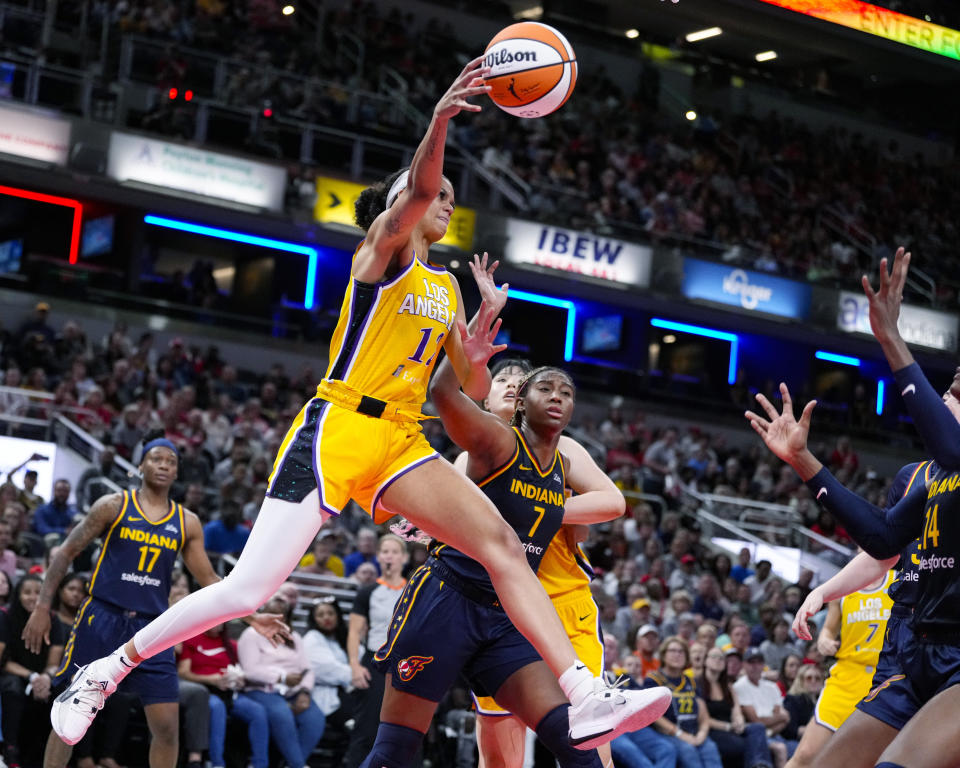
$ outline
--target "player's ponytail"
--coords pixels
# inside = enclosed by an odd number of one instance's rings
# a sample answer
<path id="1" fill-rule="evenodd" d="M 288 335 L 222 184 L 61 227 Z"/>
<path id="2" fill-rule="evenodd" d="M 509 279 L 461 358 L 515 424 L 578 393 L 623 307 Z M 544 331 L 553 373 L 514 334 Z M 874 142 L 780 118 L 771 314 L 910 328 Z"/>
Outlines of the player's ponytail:
<path id="1" fill-rule="evenodd" d="M 355 223 L 365 231 L 368 231 L 373 222 L 386 208 L 386 201 L 389 190 L 393 184 L 407 169 L 405 168 L 392 173 L 384 179 L 363 190 L 355 202 Z"/>

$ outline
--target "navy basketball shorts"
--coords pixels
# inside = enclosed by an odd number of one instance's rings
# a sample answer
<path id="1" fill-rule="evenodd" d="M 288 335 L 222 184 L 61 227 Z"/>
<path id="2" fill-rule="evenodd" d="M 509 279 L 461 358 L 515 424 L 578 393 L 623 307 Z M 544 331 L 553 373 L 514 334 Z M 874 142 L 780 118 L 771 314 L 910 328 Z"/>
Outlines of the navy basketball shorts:
<path id="1" fill-rule="evenodd" d="M 882 651 L 879 656 L 871 690 L 857 705 L 858 710 L 898 730 L 902 729 L 923 704 L 913 687 L 910 678 L 901 667 L 900 650 L 912 640 L 912 632 L 908 625 L 910 609 L 899 609 L 896 605 L 887 623 Z"/>
<path id="2" fill-rule="evenodd" d="M 90 597 L 80 607 L 65 648 L 63 661 L 52 682 L 53 690 L 58 693 L 65 688 L 79 667 L 110 654 L 155 617 L 124 610 L 107 602 Z M 178 702 L 179 688 L 176 663 L 173 648 L 142 661 L 120 684 L 119 690 L 139 696 L 143 706 L 158 703 Z"/>
<path id="3" fill-rule="evenodd" d="M 541 661 L 540 655 L 512 624 L 494 596 L 462 580 L 443 563 L 431 558 L 412 575 L 397 604 L 386 642 L 374 656 L 374 663 L 383 674 L 390 673 L 393 688 L 438 703 L 462 674 L 467 679 L 473 691 L 480 695 L 494 696 L 504 682 L 516 671 L 532 663 Z"/>

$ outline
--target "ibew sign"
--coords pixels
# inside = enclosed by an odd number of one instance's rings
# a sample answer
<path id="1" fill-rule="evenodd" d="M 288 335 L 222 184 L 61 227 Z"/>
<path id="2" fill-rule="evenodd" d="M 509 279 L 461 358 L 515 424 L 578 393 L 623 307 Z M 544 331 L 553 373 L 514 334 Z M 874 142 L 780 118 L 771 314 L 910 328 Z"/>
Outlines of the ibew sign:
<path id="1" fill-rule="evenodd" d="M 504 254 L 505 259 L 513 264 L 543 267 L 630 285 L 643 287 L 649 284 L 652 250 L 648 247 L 587 233 L 525 221 L 510 219 L 507 224 L 508 239 Z"/>
<path id="2" fill-rule="evenodd" d="M 684 265 L 683 294 L 692 299 L 703 299 L 752 311 L 758 311 L 790 318 L 801 319 L 808 314 L 810 299 L 809 286 L 782 278 L 725 265 L 685 257 Z"/>
<path id="3" fill-rule="evenodd" d="M 903 304 L 897 326 L 904 340 L 908 343 L 943 351 L 953 352 L 957 351 L 957 339 L 958 319 L 956 315 Z M 869 304 L 866 295 L 843 291 L 839 294 L 838 307 L 837 328 L 846 332 L 856 332 L 872 334 L 869 319 Z"/>

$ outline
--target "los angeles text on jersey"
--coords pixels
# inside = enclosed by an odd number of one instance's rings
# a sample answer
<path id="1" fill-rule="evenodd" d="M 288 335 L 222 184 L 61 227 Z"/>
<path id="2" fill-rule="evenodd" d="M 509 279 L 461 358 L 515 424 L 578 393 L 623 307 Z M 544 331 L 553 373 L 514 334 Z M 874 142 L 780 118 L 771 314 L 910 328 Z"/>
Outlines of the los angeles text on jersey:
<path id="1" fill-rule="evenodd" d="M 858 600 L 859 604 L 856 609 L 849 612 L 846 616 L 846 624 L 852 624 L 857 622 L 884 621 L 889 619 L 891 613 L 890 609 L 884 607 L 882 598 L 877 597 Z"/>
<path id="2" fill-rule="evenodd" d="M 447 288 L 425 279 L 424 283 L 428 295 L 424 296 L 410 292 L 405 295 L 398 310 L 398 314 L 407 313 L 413 315 L 422 316 L 442 323 L 449 328 L 452 323 L 453 316 L 450 310 L 450 300 Z"/>

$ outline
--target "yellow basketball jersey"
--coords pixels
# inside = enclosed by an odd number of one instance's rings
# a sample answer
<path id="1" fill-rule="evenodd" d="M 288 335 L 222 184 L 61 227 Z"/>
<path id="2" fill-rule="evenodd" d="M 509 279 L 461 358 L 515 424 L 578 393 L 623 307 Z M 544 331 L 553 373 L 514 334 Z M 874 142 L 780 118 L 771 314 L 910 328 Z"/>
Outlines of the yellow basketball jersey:
<path id="1" fill-rule="evenodd" d="M 887 621 L 890 615 L 893 601 L 888 594 L 889 585 L 895 580 L 895 573 L 890 570 L 879 588 L 873 591 L 857 591 L 843 598 L 841 604 L 841 619 L 840 646 L 836 655 L 837 661 L 848 661 L 866 666 L 874 667 L 883 644 Z"/>
<path id="2" fill-rule="evenodd" d="M 553 600 L 564 597 L 577 590 L 588 589 L 594 572 L 580 547 L 573 539 L 573 531 L 567 526 L 563 526 L 555 535 L 548 546 L 540 564 L 537 575 L 548 596 Z"/>
<path id="3" fill-rule="evenodd" d="M 342 383 L 361 394 L 387 401 L 421 405 L 425 400 L 431 372 L 448 333 L 453 332 L 458 300 L 451 278 L 444 268 L 427 265 L 415 256 L 413 261 L 392 278 L 373 284 L 358 281 L 351 276 L 331 343 L 330 363 L 324 379 Z"/>

